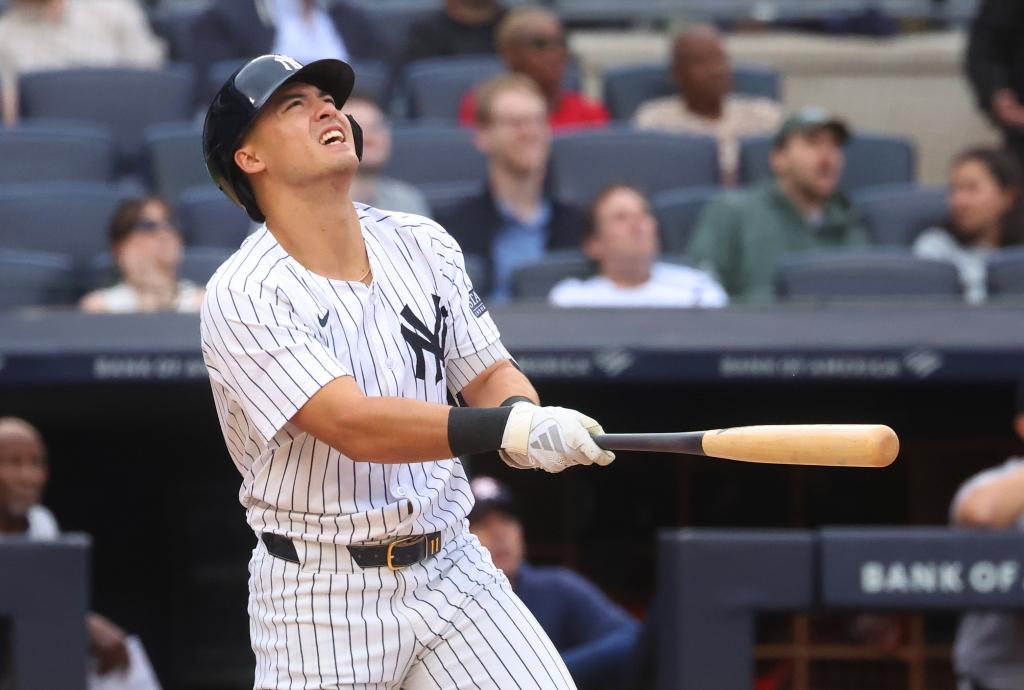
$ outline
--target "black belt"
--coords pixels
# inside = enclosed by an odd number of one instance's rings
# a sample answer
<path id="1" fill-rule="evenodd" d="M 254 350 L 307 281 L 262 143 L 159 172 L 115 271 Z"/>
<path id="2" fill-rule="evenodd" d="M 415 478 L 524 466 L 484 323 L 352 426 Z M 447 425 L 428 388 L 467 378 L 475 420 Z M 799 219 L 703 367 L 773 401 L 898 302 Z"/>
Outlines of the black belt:
<path id="1" fill-rule="evenodd" d="M 374 568 L 385 567 L 394 571 L 410 566 L 438 553 L 442 545 L 441 532 L 436 532 L 429 534 L 403 537 L 385 544 L 369 545 L 346 545 L 351 557 L 360 568 Z M 292 540 L 286 537 L 270 533 L 261 533 L 260 538 L 267 550 L 272 556 L 298 564 L 299 560 L 295 546 Z"/>

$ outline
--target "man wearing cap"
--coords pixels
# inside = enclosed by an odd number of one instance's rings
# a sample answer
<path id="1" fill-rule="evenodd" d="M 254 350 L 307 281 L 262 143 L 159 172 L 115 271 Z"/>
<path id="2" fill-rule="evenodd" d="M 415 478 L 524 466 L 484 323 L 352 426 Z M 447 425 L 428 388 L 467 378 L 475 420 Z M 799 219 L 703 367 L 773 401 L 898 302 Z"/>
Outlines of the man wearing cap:
<path id="1" fill-rule="evenodd" d="M 506 485 L 490 477 L 477 477 L 470 483 L 476 504 L 469 517 L 470 530 L 490 553 L 493 562 L 508 578 L 515 592 L 539 622 L 562 656 L 580 690 L 623 688 L 635 648 L 639 625 L 630 615 L 581 576 L 565 568 L 532 566 L 525 561 L 525 541 L 517 502 Z"/>
<path id="2" fill-rule="evenodd" d="M 844 123 L 818 108 L 805 108 L 790 116 L 776 133 L 770 161 L 773 177 L 748 189 L 726 192 L 707 206 L 701 214 L 689 251 L 694 264 L 715 274 L 734 302 L 760 302 L 773 300 L 773 279 L 777 261 L 785 253 L 816 249 L 864 246 L 868 241 L 861 217 L 837 188 L 844 164 L 843 147 L 850 134 Z"/>
<path id="3" fill-rule="evenodd" d="M 958 677 L 958 690 L 1015 690 L 1024 687 L 1024 615 L 1019 612 L 987 611 L 972 611 L 965 614 L 960 620 L 953 652 L 954 667 Z M 1024 531 L 1024 454 L 1008 458 L 1003 464 L 989 468 L 969 478 L 956 493 L 950 509 L 952 523 L 957 526 L 983 529 Z M 1024 380 L 1018 386 L 1016 408 L 1013 424 L 1017 437 L 1024 442 Z"/>

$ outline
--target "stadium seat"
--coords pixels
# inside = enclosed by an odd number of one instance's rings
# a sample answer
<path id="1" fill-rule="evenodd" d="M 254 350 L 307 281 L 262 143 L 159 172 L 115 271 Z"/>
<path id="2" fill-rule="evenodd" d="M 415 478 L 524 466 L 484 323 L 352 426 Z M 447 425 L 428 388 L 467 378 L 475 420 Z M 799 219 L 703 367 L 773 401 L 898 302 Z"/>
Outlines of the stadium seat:
<path id="1" fill-rule="evenodd" d="M 519 301 L 546 301 L 551 289 L 561 280 L 572 277 L 585 278 L 593 273 L 593 263 L 580 252 L 571 250 L 551 252 L 538 262 L 520 267 L 512 273 L 510 290 L 512 298 Z"/>
<path id="2" fill-rule="evenodd" d="M 640 104 L 647 100 L 675 94 L 676 88 L 670 77 L 668 65 L 662 63 L 652 64 L 641 64 L 610 67 L 605 71 L 603 79 L 603 102 L 614 120 L 630 120 Z M 780 79 L 778 73 L 771 68 L 754 65 L 736 65 L 733 74 L 734 82 L 733 91 L 738 94 L 780 100 Z"/>
<path id="3" fill-rule="evenodd" d="M 144 130 L 151 125 L 188 119 L 192 114 L 192 80 L 190 70 L 179 66 L 160 70 L 117 68 L 87 68 L 34 72 L 21 76 L 19 82 L 21 113 L 26 120 L 41 119 L 89 122 L 107 126 L 114 134 L 120 172 L 136 172 L 141 160 Z"/>
<path id="4" fill-rule="evenodd" d="M 155 126 L 145 131 L 145 145 L 148 176 L 157 195 L 169 202 L 177 198 L 184 190 L 195 187 L 212 185 L 212 181 L 203 160 L 201 128 L 191 122 L 181 122 Z"/>
<path id="5" fill-rule="evenodd" d="M 215 186 L 190 188 L 182 194 L 175 205 L 175 215 L 186 246 L 196 246 L 236 250 L 251 230 L 253 222 L 243 210 L 232 202 Z"/>
<path id="6" fill-rule="evenodd" d="M 863 213 L 874 243 L 885 246 L 910 246 L 920 232 L 942 222 L 948 214 L 947 191 L 944 186 L 900 185 L 871 188 L 854 195 L 852 204 Z"/>
<path id="7" fill-rule="evenodd" d="M 202 286 L 206 284 L 218 268 L 235 250 L 215 247 L 192 247 L 185 250 L 180 268 L 180 277 L 191 281 Z"/>
<path id="8" fill-rule="evenodd" d="M 114 144 L 109 129 L 84 124 L 58 123 L 49 124 L 37 123 L 6 129 L 0 128 L 0 184 L 65 181 L 108 182 L 114 179 Z"/>
<path id="9" fill-rule="evenodd" d="M 383 42 L 382 49 L 389 63 L 397 65 L 401 60 L 407 41 L 408 34 L 413 23 L 425 13 L 442 7 L 439 0 L 405 0 L 385 2 L 378 0 L 360 0 L 359 7 L 365 12 L 376 29 L 375 34 Z"/>
<path id="10" fill-rule="evenodd" d="M 150 23 L 154 32 L 165 41 L 168 51 L 168 60 L 180 62 L 186 62 L 191 57 L 191 38 L 194 24 L 201 13 L 201 9 L 192 3 L 188 3 L 183 7 L 174 3 L 164 3 L 158 10 L 150 15 Z"/>
<path id="11" fill-rule="evenodd" d="M 812 300 L 835 301 L 866 300 L 884 298 L 911 298 L 958 299 L 962 297 L 960 279 L 953 264 L 916 258 L 908 252 L 896 250 L 820 250 L 791 255 L 781 260 L 776 273 L 776 294 L 783 300 Z"/>
<path id="12" fill-rule="evenodd" d="M 873 133 L 855 133 L 846 145 L 846 161 L 839 187 L 849 194 L 871 186 L 895 184 L 912 184 L 915 179 L 916 156 L 913 144 L 905 137 Z M 741 140 L 739 163 L 739 182 L 743 185 L 754 183 L 771 176 L 770 159 L 773 146 L 771 136 L 746 137 Z"/>
<path id="13" fill-rule="evenodd" d="M 718 185 L 719 179 L 717 145 L 712 137 L 634 130 L 624 127 L 612 127 L 604 129 L 579 131 L 555 137 L 551 158 L 551 187 L 556 197 L 565 202 L 585 206 L 597 191 L 612 182 L 628 182 L 636 185 L 650 195 L 686 187 Z"/>
<path id="14" fill-rule="evenodd" d="M 500 57 L 492 55 L 468 55 L 425 59 L 412 62 L 403 69 L 400 84 L 406 99 L 405 106 L 407 117 L 415 119 L 431 119 L 449 121 L 457 121 L 463 96 L 478 84 L 506 70 Z M 571 62 L 566 71 L 564 81 L 567 88 L 578 89 L 580 81 L 578 66 Z"/>
<path id="15" fill-rule="evenodd" d="M 444 215 L 443 210 L 450 208 L 481 193 L 482 185 L 481 181 L 472 181 L 468 182 L 461 182 L 430 184 L 419 185 L 419 190 L 423 193 L 434 216 Z"/>
<path id="16" fill-rule="evenodd" d="M 991 255 L 987 263 L 987 276 L 988 292 L 990 297 L 1001 297 L 1014 296 L 1018 298 L 1024 297 L 1024 248 L 1020 247 L 1001 249 Z"/>
<path id="17" fill-rule="evenodd" d="M 392 155 L 385 167 L 384 173 L 415 185 L 458 182 L 479 182 L 487 176 L 487 165 L 485 157 L 475 148 L 469 131 L 454 124 L 412 124 L 394 127 L 392 133 Z"/>
<path id="18" fill-rule="evenodd" d="M 0 189 L 0 247 L 61 253 L 69 255 L 81 269 L 93 256 L 106 248 L 108 243 L 108 228 L 114 212 L 125 196 L 124 189 L 107 185 L 84 183 L 53 183 L 10 186 Z"/>
<path id="19" fill-rule="evenodd" d="M 657 219 L 663 252 L 683 254 L 687 251 L 699 215 L 705 204 L 723 191 L 721 187 L 697 187 L 697 188 L 674 190 L 661 193 L 651 199 L 652 211 Z"/>
<path id="20" fill-rule="evenodd" d="M 57 253 L 7 249 L 0 249 L 0 311 L 18 307 L 72 304 L 76 298 L 74 265 L 70 257 Z"/>

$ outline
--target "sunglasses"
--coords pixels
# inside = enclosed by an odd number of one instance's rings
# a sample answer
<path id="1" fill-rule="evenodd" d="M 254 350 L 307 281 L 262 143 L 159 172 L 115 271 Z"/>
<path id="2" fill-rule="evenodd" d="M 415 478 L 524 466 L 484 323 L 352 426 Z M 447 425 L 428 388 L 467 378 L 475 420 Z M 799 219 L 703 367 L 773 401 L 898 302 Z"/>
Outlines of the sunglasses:
<path id="1" fill-rule="evenodd" d="M 174 229 L 174 226 L 167 220 L 139 219 L 133 227 L 133 230 L 139 230 L 145 232 L 154 232 L 161 229 Z"/>
<path id="2" fill-rule="evenodd" d="M 532 49 L 544 51 L 554 49 L 567 49 L 567 40 L 565 35 L 555 37 L 551 36 L 529 36 L 525 38 L 526 44 Z"/>

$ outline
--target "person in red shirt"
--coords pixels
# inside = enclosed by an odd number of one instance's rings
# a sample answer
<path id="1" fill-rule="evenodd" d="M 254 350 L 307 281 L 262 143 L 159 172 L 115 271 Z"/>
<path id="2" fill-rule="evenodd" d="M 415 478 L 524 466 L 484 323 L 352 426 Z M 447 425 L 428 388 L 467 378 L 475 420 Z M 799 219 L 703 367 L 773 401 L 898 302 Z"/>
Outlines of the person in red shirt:
<path id="1" fill-rule="evenodd" d="M 569 55 L 564 27 L 556 14 L 542 8 L 529 6 L 511 11 L 498 26 L 496 37 L 497 49 L 509 71 L 526 75 L 536 82 L 547 100 L 550 126 L 556 130 L 584 127 L 604 126 L 611 116 L 601 103 L 587 98 L 580 93 L 563 88 L 564 74 L 568 65 Z M 460 106 L 459 121 L 466 126 L 473 126 L 475 107 L 475 92 L 471 91 L 464 96 Z"/>

